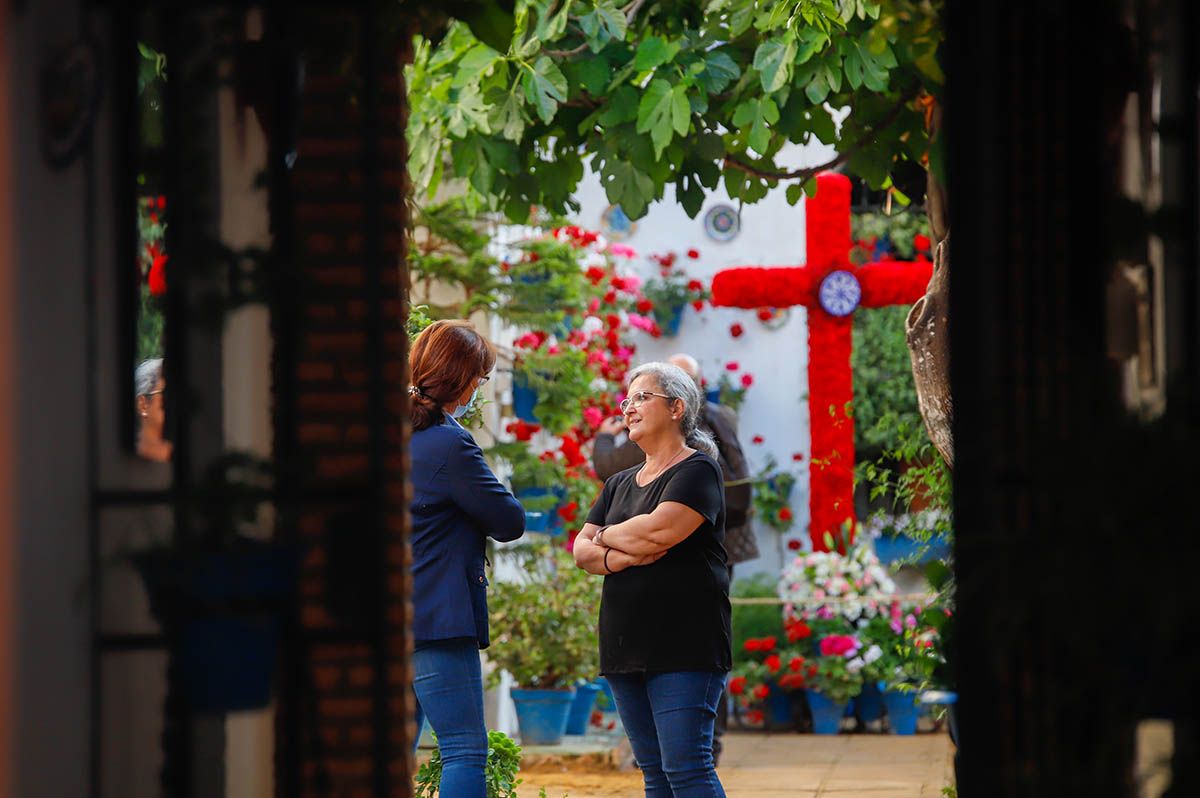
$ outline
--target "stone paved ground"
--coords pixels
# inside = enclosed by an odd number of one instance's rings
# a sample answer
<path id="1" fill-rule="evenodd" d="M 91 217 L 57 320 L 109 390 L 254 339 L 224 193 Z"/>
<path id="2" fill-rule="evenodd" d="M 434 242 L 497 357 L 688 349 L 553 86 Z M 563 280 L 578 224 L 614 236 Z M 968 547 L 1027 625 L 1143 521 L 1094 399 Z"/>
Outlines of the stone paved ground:
<path id="1" fill-rule="evenodd" d="M 953 746 L 945 733 L 928 733 L 909 736 L 863 734 L 831 736 L 744 733 L 730 732 L 726 738 L 726 751 L 718 772 L 729 798 L 892 798 L 941 798 L 943 787 L 953 782 Z M 548 798 L 609 798 L 642 796 L 639 772 L 600 772 L 598 768 L 587 768 L 581 772 L 546 765 L 522 774 L 524 782 L 519 789 L 520 798 L 536 798 L 540 787 L 546 787 Z"/>

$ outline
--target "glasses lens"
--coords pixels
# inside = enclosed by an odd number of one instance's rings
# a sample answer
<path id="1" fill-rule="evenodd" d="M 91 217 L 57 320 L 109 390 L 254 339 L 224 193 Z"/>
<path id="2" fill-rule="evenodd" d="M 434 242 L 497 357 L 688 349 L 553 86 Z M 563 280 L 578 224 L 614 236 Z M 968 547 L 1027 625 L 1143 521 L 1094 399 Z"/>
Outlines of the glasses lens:
<path id="1" fill-rule="evenodd" d="M 486 384 L 490 379 L 490 376 L 485 375 L 480 378 L 480 385 Z"/>

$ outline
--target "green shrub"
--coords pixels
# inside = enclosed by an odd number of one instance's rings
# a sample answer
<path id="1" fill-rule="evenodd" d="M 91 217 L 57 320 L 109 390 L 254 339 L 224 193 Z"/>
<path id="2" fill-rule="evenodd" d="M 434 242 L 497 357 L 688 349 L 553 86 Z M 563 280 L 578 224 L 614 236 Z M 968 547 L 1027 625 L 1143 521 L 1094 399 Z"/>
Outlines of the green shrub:
<path id="1" fill-rule="evenodd" d="M 776 604 L 744 605 L 733 604 L 732 611 L 733 658 L 735 665 L 752 659 L 744 649 L 745 640 L 753 638 L 775 637 L 782 641 L 785 635 L 781 608 Z M 777 598 L 777 580 L 767 573 L 759 573 L 752 576 L 736 579 L 731 590 L 731 596 L 738 598 Z"/>

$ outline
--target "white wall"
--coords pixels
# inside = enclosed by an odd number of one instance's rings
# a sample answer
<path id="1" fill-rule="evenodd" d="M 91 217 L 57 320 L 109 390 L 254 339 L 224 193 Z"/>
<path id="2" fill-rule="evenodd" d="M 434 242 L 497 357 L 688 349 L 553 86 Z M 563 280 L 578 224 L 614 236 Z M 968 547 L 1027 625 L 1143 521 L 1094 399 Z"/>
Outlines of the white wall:
<path id="1" fill-rule="evenodd" d="M 636 363 L 662 359 L 683 350 L 697 357 L 709 382 L 714 385 L 730 360 L 755 377 L 740 412 L 740 438 L 754 471 L 762 467 L 770 453 L 782 468 L 793 468 L 798 478 L 790 503 L 797 522 L 787 537 L 807 541 L 809 428 L 807 397 L 807 334 L 805 309 L 793 308 L 786 324 L 775 330 L 766 329 L 752 310 L 707 307 L 700 313 L 687 309 L 678 337 L 657 340 L 638 332 Z M 674 251 L 679 257 L 675 264 L 708 283 L 717 271 L 739 265 L 801 266 L 806 260 L 804 205 L 788 206 L 781 186 L 760 202 L 741 209 L 741 233 L 730 242 L 716 242 L 706 235 L 702 219 L 711 206 L 722 203 L 738 207 L 721 188 L 709 195 L 696 219 L 689 219 L 668 187 L 664 200 L 652 206 L 625 243 L 635 248 L 639 256 L 633 263 L 645 279 L 657 275 L 659 266 L 644 256 Z M 785 551 L 780 535 L 769 527 L 755 523 L 761 558 L 738 566 L 735 577 L 762 571 L 778 574 Z M 582 206 L 576 221 L 588 229 L 600 229 L 600 217 L 609 204 L 597 177 L 589 173 L 575 196 Z M 780 159 L 790 169 L 828 162 L 836 153 L 830 146 L 789 147 Z M 734 321 L 744 326 L 745 334 L 736 339 L 728 333 Z M 700 252 L 700 259 L 690 261 L 685 254 L 692 247 Z M 804 461 L 795 464 L 791 456 L 797 452 L 804 454 Z M 763 445 L 751 444 L 755 435 L 764 437 Z"/>

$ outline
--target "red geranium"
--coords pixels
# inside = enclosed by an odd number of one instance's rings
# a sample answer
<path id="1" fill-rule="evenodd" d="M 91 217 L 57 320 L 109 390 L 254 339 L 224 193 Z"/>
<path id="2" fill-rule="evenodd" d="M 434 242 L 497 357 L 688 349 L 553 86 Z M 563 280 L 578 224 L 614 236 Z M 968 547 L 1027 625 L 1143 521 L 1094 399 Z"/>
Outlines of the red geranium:
<path id="1" fill-rule="evenodd" d="M 798 656 L 792 658 L 789 663 L 789 669 L 794 672 L 799 673 L 802 669 L 805 663 L 804 658 Z"/>
<path id="2" fill-rule="evenodd" d="M 748 388 L 752 386 L 754 379 L 752 375 L 748 373 L 742 375 L 741 379 L 741 383 L 744 388 Z"/>
<path id="3" fill-rule="evenodd" d="M 737 338 L 741 337 L 744 332 L 744 328 L 738 323 L 734 323 L 730 328 L 730 333 L 732 337 Z"/>
<path id="4" fill-rule="evenodd" d="M 795 619 L 787 622 L 786 627 L 786 631 L 789 642 L 795 642 L 810 637 L 812 633 L 811 628 L 803 620 Z"/>
<path id="5" fill-rule="evenodd" d="M 764 663 L 769 672 L 773 674 L 778 672 L 781 667 L 781 660 L 779 656 L 775 654 L 772 654 L 765 659 Z"/>
<path id="6" fill-rule="evenodd" d="M 692 259 L 699 259 L 699 251 L 693 248 L 687 250 L 687 256 Z"/>
<path id="7" fill-rule="evenodd" d="M 765 684 L 758 684 L 753 689 L 753 693 L 754 697 L 761 700 L 767 698 L 770 693 L 770 688 Z"/>
<path id="8" fill-rule="evenodd" d="M 748 724 L 755 725 L 763 723 L 764 719 L 764 713 L 760 710 L 751 710 L 746 713 L 745 717 Z"/>
<path id="9" fill-rule="evenodd" d="M 696 300 L 692 302 L 692 307 L 697 311 L 701 311 L 704 306 L 703 300 Z"/>
<path id="10" fill-rule="evenodd" d="M 789 540 L 787 545 L 788 549 L 793 551 L 797 551 L 801 549 L 802 545 L 801 541 L 794 539 Z"/>
<path id="11" fill-rule="evenodd" d="M 693 279 L 689 281 L 688 286 L 688 291 L 699 292 L 703 291 L 703 283 L 697 279 Z"/>
<path id="12" fill-rule="evenodd" d="M 152 262 L 148 274 L 148 287 L 151 295 L 158 296 L 165 294 L 167 289 L 165 273 L 165 265 L 168 259 L 167 255 L 159 253 L 156 251 L 153 256 Z"/>
<path id="13" fill-rule="evenodd" d="M 756 445 L 760 445 L 764 443 L 765 439 L 760 435 L 757 435 L 752 438 L 752 443 Z"/>
<path id="14" fill-rule="evenodd" d="M 648 299 L 642 298 L 644 299 L 639 300 L 636 306 L 639 313 L 644 315 L 652 312 L 654 308 L 653 302 Z"/>
<path id="15" fill-rule="evenodd" d="M 729 372 L 734 372 L 738 371 L 740 367 L 738 361 L 732 361 L 727 363 L 725 367 Z"/>
<path id="16" fill-rule="evenodd" d="M 728 687 L 729 693 L 733 695 L 741 695 L 744 693 L 747 680 L 745 676 L 737 676 L 730 680 Z"/>
<path id="17" fill-rule="evenodd" d="M 927 252 L 930 250 L 931 244 L 930 238 L 922 234 L 915 234 L 913 240 L 913 245 L 916 250 L 922 252 Z"/>
<path id="18" fill-rule="evenodd" d="M 609 289 L 605 294 L 603 299 L 606 304 L 611 304 L 615 303 L 616 299 L 616 294 L 615 290 Z"/>
<path id="19" fill-rule="evenodd" d="M 757 311 L 757 315 L 760 320 L 764 322 L 769 321 L 773 318 L 774 314 L 770 309 L 762 308 Z"/>
<path id="20" fill-rule="evenodd" d="M 557 513 L 566 523 L 573 523 L 575 522 L 578 509 L 578 503 L 572 501 L 558 508 Z"/>
<path id="21" fill-rule="evenodd" d="M 792 457 L 793 461 L 799 462 L 803 460 L 803 453 L 793 453 Z"/>
<path id="22" fill-rule="evenodd" d="M 781 521 L 788 521 L 792 520 L 793 516 L 792 511 L 786 506 L 779 509 L 778 516 Z"/>
<path id="23" fill-rule="evenodd" d="M 607 273 L 601 268 L 597 266 L 591 266 L 586 270 L 586 275 L 593 285 L 598 285 L 603 280 Z"/>

